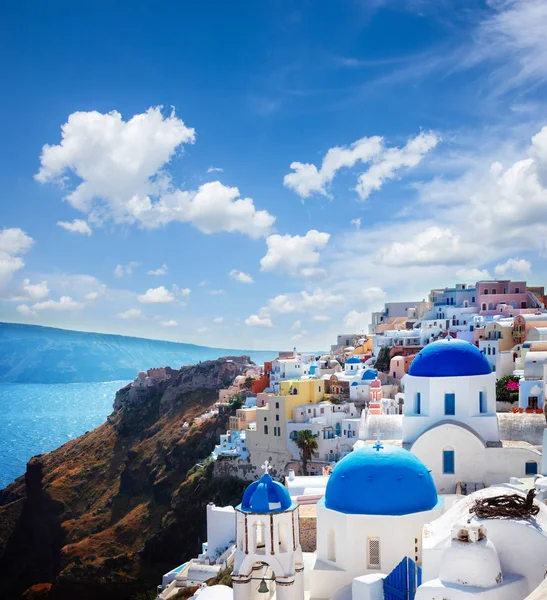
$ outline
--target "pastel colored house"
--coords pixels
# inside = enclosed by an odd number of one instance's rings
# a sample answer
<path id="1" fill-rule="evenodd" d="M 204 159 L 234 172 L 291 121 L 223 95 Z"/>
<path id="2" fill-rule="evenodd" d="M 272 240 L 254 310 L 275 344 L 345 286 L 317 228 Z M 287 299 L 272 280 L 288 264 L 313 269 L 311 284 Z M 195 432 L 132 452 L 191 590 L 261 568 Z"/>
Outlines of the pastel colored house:
<path id="1" fill-rule="evenodd" d="M 397 379 L 401 379 L 408 371 L 416 355 L 415 353 L 411 355 L 403 356 L 395 356 L 391 358 L 389 372 L 391 376 Z"/>

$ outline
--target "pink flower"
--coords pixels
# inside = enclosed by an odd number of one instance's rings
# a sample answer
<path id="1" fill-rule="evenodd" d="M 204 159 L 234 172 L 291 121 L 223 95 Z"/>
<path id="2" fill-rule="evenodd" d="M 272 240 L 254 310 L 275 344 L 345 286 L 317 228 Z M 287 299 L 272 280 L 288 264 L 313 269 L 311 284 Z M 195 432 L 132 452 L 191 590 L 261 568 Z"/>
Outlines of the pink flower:
<path id="1" fill-rule="evenodd" d="M 506 385 L 506 389 L 507 389 L 511 391 L 518 391 L 519 389 L 519 382 L 515 381 L 509 381 Z"/>

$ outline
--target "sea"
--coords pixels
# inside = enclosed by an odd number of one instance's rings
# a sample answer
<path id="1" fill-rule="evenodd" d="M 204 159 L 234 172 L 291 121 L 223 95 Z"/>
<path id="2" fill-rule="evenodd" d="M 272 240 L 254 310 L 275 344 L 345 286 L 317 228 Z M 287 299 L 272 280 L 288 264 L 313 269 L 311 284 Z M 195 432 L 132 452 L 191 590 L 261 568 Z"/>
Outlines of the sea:
<path id="1" fill-rule="evenodd" d="M 107 417 L 112 411 L 115 392 L 130 382 L 122 380 L 105 382 L 49 384 L 0 383 L 0 490 L 24 474 L 28 460 L 35 455 L 48 452 L 92 429 L 105 422 Z"/>

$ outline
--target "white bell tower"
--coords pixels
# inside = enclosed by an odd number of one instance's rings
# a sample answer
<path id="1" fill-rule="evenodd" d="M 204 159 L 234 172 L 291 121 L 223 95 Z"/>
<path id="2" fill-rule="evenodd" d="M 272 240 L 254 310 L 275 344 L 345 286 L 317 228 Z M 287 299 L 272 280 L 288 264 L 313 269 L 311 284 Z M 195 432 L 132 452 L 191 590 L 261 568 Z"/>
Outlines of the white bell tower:
<path id="1" fill-rule="evenodd" d="M 259 480 L 250 484 L 245 492 L 241 503 L 236 509 L 236 528 L 237 546 L 232 577 L 234 592 L 234 600 L 268 600 L 275 586 L 276 600 L 304 600 L 304 580 L 302 552 L 299 539 L 298 506 L 292 503 L 287 490 L 282 484 L 274 481 L 268 473 L 271 468 L 266 461 L 263 466 L 265 473 Z"/>

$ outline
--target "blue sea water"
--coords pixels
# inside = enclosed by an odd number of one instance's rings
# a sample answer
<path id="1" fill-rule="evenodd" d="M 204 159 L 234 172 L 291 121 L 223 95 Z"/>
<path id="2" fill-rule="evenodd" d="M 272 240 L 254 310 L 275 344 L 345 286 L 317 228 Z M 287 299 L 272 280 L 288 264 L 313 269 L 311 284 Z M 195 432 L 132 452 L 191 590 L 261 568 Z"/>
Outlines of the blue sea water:
<path id="1" fill-rule="evenodd" d="M 0 490 L 25 472 L 27 462 L 32 456 L 53 450 L 73 438 L 93 429 L 103 423 L 111 412 L 116 391 L 128 383 L 128 381 L 111 381 L 106 382 L 47 384 L 0 383 Z"/>

